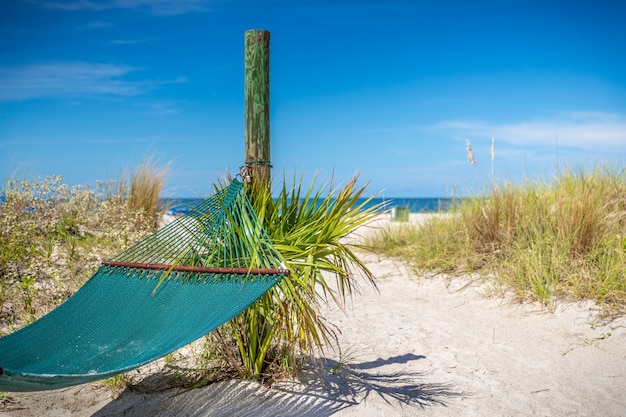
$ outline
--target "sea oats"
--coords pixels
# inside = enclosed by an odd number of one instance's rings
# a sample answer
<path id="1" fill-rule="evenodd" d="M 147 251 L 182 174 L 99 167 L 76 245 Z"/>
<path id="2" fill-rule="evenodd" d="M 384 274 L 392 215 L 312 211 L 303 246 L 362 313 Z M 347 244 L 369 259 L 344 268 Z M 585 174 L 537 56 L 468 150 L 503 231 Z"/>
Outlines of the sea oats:
<path id="1" fill-rule="evenodd" d="M 475 165 L 477 162 L 474 156 L 470 141 L 467 138 L 466 140 L 466 144 L 467 156 L 468 160 L 471 165 Z"/>

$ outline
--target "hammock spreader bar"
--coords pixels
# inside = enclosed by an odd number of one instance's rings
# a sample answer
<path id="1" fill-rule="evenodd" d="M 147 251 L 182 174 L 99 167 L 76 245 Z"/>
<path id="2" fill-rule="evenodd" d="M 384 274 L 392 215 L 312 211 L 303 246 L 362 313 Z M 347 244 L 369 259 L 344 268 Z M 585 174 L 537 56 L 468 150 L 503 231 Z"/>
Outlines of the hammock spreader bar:
<path id="1" fill-rule="evenodd" d="M 157 264 L 137 263 L 133 262 L 113 261 L 104 261 L 101 263 L 105 266 L 133 268 L 154 270 L 173 271 L 200 273 L 230 274 L 245 275 L 278 275 L 289 276 L 291 272 L 287 269 L 253 268 L 238 268 L 216 267 L 189 266 L 181 265 Z"/>

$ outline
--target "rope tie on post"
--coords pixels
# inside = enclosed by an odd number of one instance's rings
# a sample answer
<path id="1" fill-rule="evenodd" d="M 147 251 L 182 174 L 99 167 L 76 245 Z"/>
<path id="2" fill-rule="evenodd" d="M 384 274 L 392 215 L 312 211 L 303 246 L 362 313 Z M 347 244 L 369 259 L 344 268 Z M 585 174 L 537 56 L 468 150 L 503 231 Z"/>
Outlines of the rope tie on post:
<path id="1" fill-rule="evenodd" d="M 245 183 L 251 183 L 252 179 L 253 166 L 268 166 L 271 170 L 272 166 L 270 160 L 254 160 L 252 161 L 246 161 L 244 165 L 240 167 L 240 171 L 239 175 Z"/>

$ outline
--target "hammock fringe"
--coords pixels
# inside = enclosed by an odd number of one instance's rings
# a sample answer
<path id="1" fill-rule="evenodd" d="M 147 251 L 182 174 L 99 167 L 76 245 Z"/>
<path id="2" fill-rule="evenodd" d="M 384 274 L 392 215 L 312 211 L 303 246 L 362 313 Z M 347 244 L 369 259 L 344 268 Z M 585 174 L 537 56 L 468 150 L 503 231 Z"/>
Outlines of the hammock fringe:
<path id="1" fill-rule="evenodd" d="M 289 276 L 291 272 L 287 269 L 255 268 L 238 268 L 216 267 L 191 266 L 183 265 L 157 264 L 151 264 L 131 262 L 115 261 L 103 261 L 101 265 L 115 267 L 135 268 L 139 269 L 156 270 L 184 272 L 201 273 L 230 274 L 233 275 L 278 275 Z"/>

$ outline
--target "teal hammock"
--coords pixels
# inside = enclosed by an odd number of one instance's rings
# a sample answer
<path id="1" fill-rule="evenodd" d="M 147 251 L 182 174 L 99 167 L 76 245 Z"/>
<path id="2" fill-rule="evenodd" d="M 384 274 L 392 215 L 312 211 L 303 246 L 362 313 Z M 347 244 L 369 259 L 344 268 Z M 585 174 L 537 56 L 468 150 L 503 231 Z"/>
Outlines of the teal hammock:
<path id="1" fill-rule="evenodd" d="M 94 381 L 127 372 L 161 357 L 203 336 L 240 313 L 289 273 L 253 210 L 241 182 L 235 180 L 192 210 L 102 265 L 91 279 L 62 305 L 33 323 L 0 339 L 0 391 L 35 391 L 61 388 Z"/>

